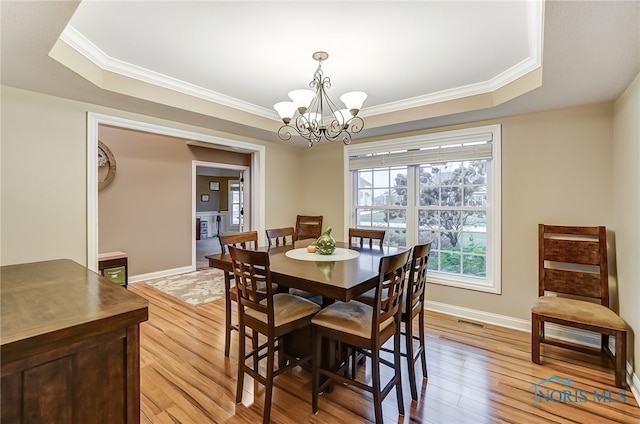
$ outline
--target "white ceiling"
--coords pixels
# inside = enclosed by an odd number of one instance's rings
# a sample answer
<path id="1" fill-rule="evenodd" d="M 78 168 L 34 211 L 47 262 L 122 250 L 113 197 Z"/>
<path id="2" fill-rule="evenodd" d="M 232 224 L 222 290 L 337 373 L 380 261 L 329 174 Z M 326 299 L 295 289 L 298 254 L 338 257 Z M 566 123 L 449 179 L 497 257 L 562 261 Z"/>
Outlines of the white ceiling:
<path id="1" fill-rule="evenodd" d="M 640 1 L 535 2 L 513 1 L 392 1 L 275 2 L 269 1 L 83 1 L 78 7 L 77 2 L 2 2 L 2 84 L 268 140 L 276 140 L 277 116 L 271 105 L 286 98 L 287 91 L 307 86 L 317 65 L 310 54 L 323 49 L 331 55 L 322 68 L 333 84 L 329 93 L 335 101 L 345 91 L 361 90 L 370 94 L 362 110 L 366 128 L 363 137 L 610 100 L 617 97 L 640 70 Z M 494 95 L 493 105 L 480 102 L 477 107 L 438 109 L 438 113 L 422 113 L 421 107 L 499 90 L 510 83 L 530 78 L 542 61 L 542 86 L 526 94 Z M 198 108 L 185 107 L 183 101 L 157 101 L 155 97 L 126 90 L 132 84 L 108 85 L 112 73 L 128 80 L 144 81 L 205 102 Z M 107 72 L 99 75 L 54 51 L 57 61 L 48 56 L 58 39 L 91 60 L 92 66 Z M 219 113 L 218 105 L 244 112 L 238 115 Z M 255 123 L 246 116 L 261 117 Z M 367 128 L 367 118 L 375 125 Z"/>

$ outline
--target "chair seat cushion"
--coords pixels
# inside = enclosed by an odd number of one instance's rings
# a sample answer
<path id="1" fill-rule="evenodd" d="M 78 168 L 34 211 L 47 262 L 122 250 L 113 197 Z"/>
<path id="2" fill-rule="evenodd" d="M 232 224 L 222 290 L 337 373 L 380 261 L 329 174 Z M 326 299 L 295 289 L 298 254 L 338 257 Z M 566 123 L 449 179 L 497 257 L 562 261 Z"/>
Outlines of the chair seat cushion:
<path id="1" fill-rule="evenodd" d="M 273 295 L 274 319 L 274 326 L 278 327 L 303 318 L 312 316 L 320 310 L 320 306 L 311 301 L 298 296 L 282 293 L 278 293 Z M 267 321 L 267 315 L 263 313 L 247 308 L 245 314 L 266 323 Z M 260 302 L 266 305 L 267 299 Z"/>
<path id="2" fill-rule="evenodd" d="M 531 312 L 544 317 L 551 317 L 588 325 L 600 327 L 604 327 L 616 330 L 623 330 L 627 328 L 625 322 L 614 312 L 610 309 L 602 305 L 590 302 L 573 299 L 550 296 L 542 296 L 533 304 Z"/>
<path id="3" fill-rule="evenodd" d="M 310 300 L 315 303 L 319 305 L 322 305 L 323 301 L 322 296 L 317 294 L 297 289 L 295 289 L 291 288 L 290 290 L 289 288 L 289 294 L 301 297 Z"/>
<path id="4" fill-rule="evenodd" d="M 317 325 L 348 333 L 363 338 L 371 338 L 372 332 L 373 308 L 367 304 L 353 300 L 348 302 L 336 302 L 324 308 L 313 317 L 311 321 L 313 325 Z M 381 324 L 380 331 L 393 323 L 393 317 Z"/>

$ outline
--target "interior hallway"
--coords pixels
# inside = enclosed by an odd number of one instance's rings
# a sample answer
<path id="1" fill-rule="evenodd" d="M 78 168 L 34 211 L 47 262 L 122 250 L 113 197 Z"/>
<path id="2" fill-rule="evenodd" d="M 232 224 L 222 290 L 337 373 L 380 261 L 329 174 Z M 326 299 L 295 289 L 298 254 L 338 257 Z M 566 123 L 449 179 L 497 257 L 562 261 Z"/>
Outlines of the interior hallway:
<path id="1" fill-rule="evenodd" d="M 206 238 L 204 239 L 196 240 L 196 269 L 209 268 L 208 261 L 205 257 L 205 255 L 215 254 L 221 252 L 221 248 L 218 236 Z"/>

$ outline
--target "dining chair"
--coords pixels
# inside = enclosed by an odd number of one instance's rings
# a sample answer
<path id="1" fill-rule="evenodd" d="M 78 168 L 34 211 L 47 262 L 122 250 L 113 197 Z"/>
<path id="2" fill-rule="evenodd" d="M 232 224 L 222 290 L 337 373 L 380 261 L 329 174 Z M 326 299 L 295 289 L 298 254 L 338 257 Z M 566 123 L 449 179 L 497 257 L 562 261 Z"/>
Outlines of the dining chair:
<path id="1" fill-rule="evenodd" d="M 283 228 L 267 229 L 266 234 L 268 241 L 268 247 L 270 248 L 274 246 L 279 247 L 277 246 L 293 245 L 295 240 L 295 229 L 292 227 L 285 227 Z"/>
<path id="2" fill-rule="evenodd" d="M 401 355 L 406 356 L 407 361 L 411 394 L 413 400 L 418 400 L 415 366 L 419 358 L 421 362 L 423 379 L 428 378 L 426 358 L 425 333 L 425 294 L 428 260 L 431 249 L 431 242 L 414 246 L 410 262 L 406 288 L 404 292 L 401 310 L 401 318 L 404 328 L 405 352 Z M 414 336 L 414 319 L 418 316 L 418 336 Z M 418 347 L 414 350 L 414 340 L 418 342 Z"/>
<path id="3" fill-rule="evenodd" d="M 386 230 L 378 229 L 371 229 L 349 228 L 348 232 L 349 242 L 349 246 L 357 245 L 361 248 L 367 247 L 364 244 L 365 240 L 368 240 L 368 248 L 373 248 L 373 242 L 376 241 L 379 248 L 382 249 L 384 240 L 386 234 Z"/>
<path id="4" fill-rule="evenodd" d="M 408 268 L 408 274 L 405 284 L 406 285 L 403 295 L 401 310 L 401 321 L 404 328 L 400 333 L 404 336 L 405 348 L 401 355 L 406 357 L 408 369 L 411 394 L 413 400 L 418 400 L 415 366 L 417 360 L 421 360 L 423 379 L 428 378 L 426 359 L 425 334 L 424 328 L 425 320 L 425 310 L 424 312 L 426 279 L 428 260 L 431 248 L 431 242 L 413 246 L 411 259 Z M 372 306 L 375 301 L 375 291 L 370 290 L 355 299 Z M 414 319 L 418 316 L 418 336 L 414 335 Z M 352 365 L 352 373 L 355 372 L 355 365 L 356 359 L 354 355 Z M 382 347 L 383 351 L 392 352 L 392 350 Z M 418 341 L 418 346 L 414 349 L 414 341 Z"/>
<path id="5" fill-rule="evenodd" d="M 334 303 L 324 308 L 312 318 L 312 342 L 313 346 L 312 377 L 312 410 L 314 414 L 318 412 L 318 393 L 333 381 L 352 385 L 373 394 L 375 423 L 383 423 L 382 401 L 395 386 L 399 415 L 404 416 L 400 363 L 400 331 L 401 303 L 407 265 L 412 250 L 408 250 L 401 253 L 380 258 L 374 307 L 355 300 Z M 321 365 L 321 343 L 324 338 L 357 349 L 362 349 L 371 359 L 371 385 L 348 376 L 349 361 L 347 357 L 335 367 Z M 380 356 L 381 346 L 392 337 L 394 338 L 394 353 L 392 362 Z M 393 369 L 393 375 L 384 387 L 381 387 L 381 364 Z M 320 384 L 320 375 L 329 377 Z"/>
<path id="6" fill-rule="evenodd" d="M 231 330 L 238 330 L 238 326 L 232 323 L 232 301 L 237 303 L 237 286 L 231 286 L 232 273 L 224 272 L 224 281 L 225 285 L 224 289 L 225 309 L 225 336 L 224 355 L 228 358 L 230 350 L 230 346 Z M 250 231 L 246 232 L 220 234 L 219 238 L 222 254 L 228 252 L 228 246 L 240 247 L 244 249 L 251 248 L 256 249 L 258 246 L 258 236 L 257 231 Z"/>
<path id="7" fill-rule="evenodd" d="M 239 249 L 232 246 L 229 249 L 238 295 L 238 316 L 239 332 L 238 355 L 238 371 L 236 397 L 236 402 L 241 403 L 243 395 L 244 373 L 249 375 L 265 386 L 265 400 L 263 418 L 263 423 L 270 423 L 270 418 L 274 377 L 297 365 L 310 362 L 312 355 L 298 358 L 287 356 L 283 344 L 284 336 L 311 325 L 311 318 L 321 309 L 318 305 L 303 298 L 285 293 L 276 293 L 273 287 L 268 252 Z M 246 327 L 252 329 L 252 349 L 246 353 Z M 264 374 L 260 374 L 260 363 L 261 359 L 266 359 L 266 369 Z M 267 338 L 263 344 L 258 343 L 258 332 Z M 278 351 L 278 361 L 281 366 L 275 367 L 275 356 Z M 266 287 L 266 297 L 261 294 L 261 287 Z M 253 359 L 248 365 L 247 359 Z"/>
<path id="8" fill-rule="evenodd" d="M 316 239 L 321 236 L 322 230 L 323 216 L 315 216 L 297 215 L 296 222 L 295 230 L 296 236 L 296 240 L 311 239 Z"/>
<path id="9" fill-rule="evenodd" d="M 532 350 L 531 355 L 533 363 L 540 364 L 541 344 L 548 344 L 589 353 L 605 353 L 613 359 L 615 374 L 615 385 L 621 388 L 626 388 L 626 359 L 627 325 L 620 317 L 609 308 L 608 265 L 606 231 L 606 227 L 558 226 L 538 224 L 538 277 L 539 298 L 531 307 L 532 339 Z M 594 349 L 548 337 L 545 333 L 545 322 L 601 333 L 601 346 L 599 351 Z M 609 348 L 609 336 L 615 336 L 615 356 Z"/>

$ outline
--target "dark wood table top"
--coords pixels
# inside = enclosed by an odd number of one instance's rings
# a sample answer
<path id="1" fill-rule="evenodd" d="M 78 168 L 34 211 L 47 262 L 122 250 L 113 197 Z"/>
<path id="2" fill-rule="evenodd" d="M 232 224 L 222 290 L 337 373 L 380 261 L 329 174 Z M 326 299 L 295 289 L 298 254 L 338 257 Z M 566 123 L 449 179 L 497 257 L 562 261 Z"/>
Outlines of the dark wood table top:
<path id="1" fill-rule="evenodd" d="M 70 260 L 54 260 L 0 267 L 1 321 L 1 352 L 4 363 L 14 353 L 24 353 L 60 343 L 65 343 L 74 337 L 89 337 L 137 324 L 148 319 L 148 301 L 92 271 Z"/>
<path id="2" fill-rule="evenodd" d="M 362 249 L 350 246 L 346 243 L 337 242 L 337 247 L 347 248 L 361 252 L 357 258 L 337 261 L 322 261 L 318 262 L 293 259 L 286 256 L 286 252 L 294 248 L 305 247 L 314 240 L 303 240 L 292 246 L 285 246 L 269 249 L 265 247 L 257 249 L 270 252 L 270 266 L 274 282 L 286 287 L 298 289 L 321 295 L 326 299 L 348 301 L 376 286 L 380 259 L 384 256 L 399 253 L 408 249 L 403 247 L 388 247 L 368 249 Z M 232 272 L 231 261 L 229 253 L 206 256 L 211 267 L 221 269 L 227 272 Z"/>

